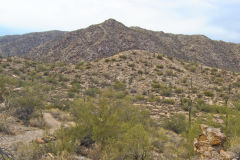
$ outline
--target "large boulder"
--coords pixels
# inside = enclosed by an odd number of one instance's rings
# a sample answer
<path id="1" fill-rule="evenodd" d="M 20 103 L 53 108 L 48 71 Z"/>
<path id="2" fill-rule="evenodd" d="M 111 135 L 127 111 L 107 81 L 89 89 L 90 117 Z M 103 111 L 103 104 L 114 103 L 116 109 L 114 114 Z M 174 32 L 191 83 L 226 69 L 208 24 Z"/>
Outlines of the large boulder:
<path id="1" fill-rule="evenodd" d="M 215 128 L 207 126 L 208 125 L 201 124 L 200 127 L 202 131 L 202 133 L 199 137 L 194 139 L 194 151 L 200 155 L 198 159 L 203 160 L 236 160 L 238 159 L 237 155 L 233 152 L 229 151 L 225 151 L 223 145 L 226 140 L 226 136 L 223 134 L 219 128 Z"/>

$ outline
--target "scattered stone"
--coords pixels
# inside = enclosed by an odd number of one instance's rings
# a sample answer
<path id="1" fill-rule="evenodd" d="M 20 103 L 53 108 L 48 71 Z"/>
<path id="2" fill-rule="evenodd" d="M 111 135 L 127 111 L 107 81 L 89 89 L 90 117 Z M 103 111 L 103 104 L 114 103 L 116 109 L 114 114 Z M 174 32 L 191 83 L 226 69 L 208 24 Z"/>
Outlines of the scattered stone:
<path id="1" fill-rule="evenodd" d="M 40 138 L 38 138 L 36 139 L 36 143 L 41 144 L 49 143 L 49 142 L 57 140 L 55 139 L 57 138 L 53 135 L 48 135 L 48 136 Z"/>

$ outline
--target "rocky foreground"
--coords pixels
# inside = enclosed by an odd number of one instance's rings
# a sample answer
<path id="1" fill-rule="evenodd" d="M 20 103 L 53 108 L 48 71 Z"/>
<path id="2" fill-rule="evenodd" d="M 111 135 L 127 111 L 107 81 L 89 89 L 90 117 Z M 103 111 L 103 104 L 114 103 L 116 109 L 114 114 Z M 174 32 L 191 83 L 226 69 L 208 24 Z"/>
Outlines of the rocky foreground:
<path id="1" fill-rule="evenodd" d="M 240 157 L 240 153 L 235 151 L 225 151 L 224 148 L 224 144 L 226 140 L 226 136 L 223 134 L 219 128 L 213 128 L 203 124 L 200 127 L 202 131 L 202 133 L 199 137 L 194 139 L 194 151 L 198 153 L 201 156 L 193 158 L 192 160 L 238 160 Z"/>

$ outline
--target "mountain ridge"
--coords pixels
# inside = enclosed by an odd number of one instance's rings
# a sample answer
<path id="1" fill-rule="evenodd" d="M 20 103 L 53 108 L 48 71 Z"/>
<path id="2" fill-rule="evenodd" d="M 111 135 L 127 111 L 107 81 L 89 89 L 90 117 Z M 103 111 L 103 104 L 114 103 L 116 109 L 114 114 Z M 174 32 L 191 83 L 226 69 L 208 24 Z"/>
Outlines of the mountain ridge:
<path id="1" fill-rule="evenodd" d="M 42 39 L 37 37 L 29 42 L 29 38 L 24 35 L 20 36 L 22 39 L 21 43 L 23 47 L 18 47 L 18 41 L 11 40 L 12 36 L 7 44 L 8 45 L 1 43 L 2 37 L 0 37 L 0 55 L 5 56 L 9 55 L 16 56 L 27 57 L 34 60 L 52 62 L 59 62 L 76 63 L 79 61 L 89 61 L 111 56 L 120 52 L 134 49 L 160 53 L 168 56 L 172 56 L 178 58 L 188 61 L 192 61 L 209 66 L 235 71 L 240 71 L 240 44 L 220 41 L 214 41 L 203 35 L 188 35 L 165 33 L 161 31 L 159 32 L 143 29 L 139 27 L 127 27 L 123 24 L 113 19 L 109 19 L 99 24 L 92 25 L 86 28 L 68 32 L 57 32 L 50 35 L 45 35 L 48 38 Z M 21 49 L 25 46 L 28 46 L 28 49 Z M 42 32 L 44 38 L 44 34 L 49 32 Z M 33 40 L 37 39 L 36 42 Z"/>

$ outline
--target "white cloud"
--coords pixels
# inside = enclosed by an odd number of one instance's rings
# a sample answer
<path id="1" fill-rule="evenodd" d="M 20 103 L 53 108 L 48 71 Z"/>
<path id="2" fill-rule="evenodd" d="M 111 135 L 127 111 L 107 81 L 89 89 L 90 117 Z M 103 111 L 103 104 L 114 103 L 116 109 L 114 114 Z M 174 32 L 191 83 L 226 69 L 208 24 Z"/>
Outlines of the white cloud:
<path id="1" fill-rule="evenodd" d="M 213 17 L 217 14 L 216 11 L 217 7 L 216 4 L 220 1 L 214 0 L 155 0 L 38 0 L 0 0 L 0 25 L 2 25 L 17 28 L 27 28 L 38 31 L 58 29 L 59 30 L 73 30 L 85 27 L 89 25 L 99 23 L 109 18 L 114 18 L 129 26 L 139 26 L 144 28 L 174 33 L 193 34 L 204 34 L 216 36 L 223 35 L 222 39 L 227 38 L 223 36 L 230 36 L 234 34 L 218 25 L 210 24 Z M 236 0 L 229 0 L 229 2 L 236 2 Z"/>

